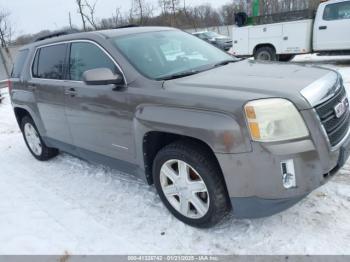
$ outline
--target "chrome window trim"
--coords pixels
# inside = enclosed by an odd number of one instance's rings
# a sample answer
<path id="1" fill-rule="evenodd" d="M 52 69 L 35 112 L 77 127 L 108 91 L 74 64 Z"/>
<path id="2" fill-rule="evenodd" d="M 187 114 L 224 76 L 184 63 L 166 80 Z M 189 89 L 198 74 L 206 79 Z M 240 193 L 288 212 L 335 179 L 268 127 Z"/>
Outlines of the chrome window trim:
<path id="1" fill-rule="evenodd" d="M 31 62 L 30 67 L 30 75 L 31 79 L 41 80 L 48 81 L 68 82 L 83 83 L 83 81 L 72 80 L 66 79 L 58 79 L 38 78 L 33 76 L 33 71 L 32 73 L 33 65 L 34 61 L 37 53 L 40 48 L 48 47 L 62 44 L 79 43 L 92 43 L 105 53 L 107 56 L 115 65 L 121 73 L 123 77 L 123 79 L 126 85 L 127 85 L 127 80 L 125 75 L 121 67 L 115 60 L 101 45 L 96 42 L 91 40 L 82 39 L 80 40 L 71 40 L 58 42 L 44 45 L 42 45 L 35 47 L 34 55 Z"/>

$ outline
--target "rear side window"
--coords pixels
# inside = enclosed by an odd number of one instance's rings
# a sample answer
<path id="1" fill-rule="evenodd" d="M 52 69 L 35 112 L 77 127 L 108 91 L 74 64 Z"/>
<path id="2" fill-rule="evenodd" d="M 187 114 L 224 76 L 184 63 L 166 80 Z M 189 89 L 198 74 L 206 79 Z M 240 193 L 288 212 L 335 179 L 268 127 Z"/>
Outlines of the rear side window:
<path id="1" fill-rule="evenodd" d="M 326 6 L 324 12 L 323 19 L 326 20 L 330 21 L 331 20 L 335 20 L 350 19 L 350 1 L 345 1 L 347 2 L 343 2 L 332 4 L 330 4 Z"/>
<path id="2" fill-rule="evenodd" d="M 54 46 L 43 47 L 38 49 L 32 66 L 32 71 L 33 77 L 37 78 L 52 79 L 57 79 L 59 80 L 64 78 L 64 69 L 66 50 L 66 44 L 52 45 Z"/>
<path id="3" fill-rule="evenodd" d="M 23 69 L 26 59 L 28 55 L 29 50 L 28 49 L 19 51 L 16 57 L 15 63 L 12 70 L 11 75 L 12 78 L 20 78 L 21 73 Z"/>
<path id="4" fill-rule="evenodd" d="M 113 73 L 119 72 L 117 68 L 113 61 L 96 45 L 88 42 L 79 42 L 71 44 L 70 58 L 69 77 L 70 80 L 78 81 L 82 81 L 82 76 L 85 71 L 93 69 L 102 68 L 107 68 L 111 69 Z"/>

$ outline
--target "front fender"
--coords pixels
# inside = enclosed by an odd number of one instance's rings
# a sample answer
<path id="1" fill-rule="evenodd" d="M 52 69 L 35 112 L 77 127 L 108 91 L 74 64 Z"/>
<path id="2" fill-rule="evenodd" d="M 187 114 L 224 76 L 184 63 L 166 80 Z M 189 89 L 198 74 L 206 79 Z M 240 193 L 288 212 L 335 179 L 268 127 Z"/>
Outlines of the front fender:
<path id="1" fill-rule="evenodd" d="M 252 148 L 249 138 L 242 128 L 234 118 L 223 113 L 202 110 L 182 108 L 151 105 L 142 105 L 137 108 L 134 119 L 134 128 L 136 145 L 140 145 L 142 150 L 142 142 L 145 135 L 149 132 L 154 131 L 170 133 L 195 138 L 204 142 L 216 153 L 230 154 L 239 153 L 250 152 Z M 140 148 L 136 149 L 139 153 Z"/>

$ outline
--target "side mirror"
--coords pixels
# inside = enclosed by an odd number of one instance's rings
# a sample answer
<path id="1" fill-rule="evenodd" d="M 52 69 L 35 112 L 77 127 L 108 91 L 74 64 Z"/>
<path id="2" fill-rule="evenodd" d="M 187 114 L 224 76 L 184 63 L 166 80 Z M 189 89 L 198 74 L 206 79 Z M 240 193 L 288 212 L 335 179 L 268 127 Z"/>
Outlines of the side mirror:
<path id="1" fill-rule="evenodd" d="M 89 70 L 83 73 L 83 81 L 88 85 L 107 85 L 111 84 L 118 85 L 122 85 L 124 84 L 124 80 L 122 75 L 117 73 L 116 74 L 112 72 L 109 68 L 99 68 L 95 69 Z"/>

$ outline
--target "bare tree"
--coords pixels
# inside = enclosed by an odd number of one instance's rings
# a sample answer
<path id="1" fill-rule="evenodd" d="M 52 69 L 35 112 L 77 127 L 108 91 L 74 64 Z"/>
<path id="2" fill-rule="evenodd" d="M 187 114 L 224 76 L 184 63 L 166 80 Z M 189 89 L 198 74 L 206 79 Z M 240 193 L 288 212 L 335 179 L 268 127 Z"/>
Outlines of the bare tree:
<path id="1" fill-rule="evenodd" d="M 132 2 L 132 8 L 130 9 L 130 13 L 129 22 L 133 23 L 136 21 L 141 25 L 145 25 L 152 16 L 153 12 L 153 6 L 149 3 L 144 0 L 131 0 Z"/>
<path id="2" fill-rule="evenodd" d="M 78 5 L 78 12 L 81 18 L 83 26 L 83 30 L 85 31 L 87 30 L 86 25 L 86 23 L 84 13 L 84 9 L 83 0 L 75 0 L 77 5 Z"/>
<path id="3" fill-rule="evenodd" d="M 159 0 L 158 2 L 160 7 L 161 7 L 162 16 L 165 18 L 169 18 L 169 14 L 171 14 L 170 25 L 172 26 L 176 26 L 177 24 L 177 16 L 180 10 L 181 10 L 180 5 L 180 0 Z"/>
<path id="4" fill-rule="evenodd" d="M 71 15 L 71 12 L 70 11 L 68 15 L 69 21 L 69 26 L 72 31 L 73 28 Z"/>
<path id="5" fill-rule="evenodd" d="M 81 19 L 83 26 L 83 30 L 87 32 L 88 28 L 87 24 L 88 24 L 95 30 L 97 30 L 99 26 L 95 16 L 97 0 L 94 0 L 94 2 L 90 3 L 89 0 L 75 0 L 78 7 L 78 12 L 81 18 Z"/>
<path id="6" fill-rule="evenodd" d="M 13 33 L 13 28 L 10 21 L 9 16 L 10 18 L 10 12 L 4 10 L 0 10 L 0 37 L 1 47 L 5 47 L 11 42 Z"/>
<path id="7" fill-rule="evenodd" d="M 234 19 L 235 15 L 235 13 L 239 11 L 239 8 L 236 6 L 232 4 L 225 4 L 219 9 L 219 13 L 221 17 L 222 21 L 224 25 L 231 25 L 235 23 Z"/>
<path id="8" fill-rule="evenodd" d="M 195 20 L 191 14 L 189 9 L 187 5 L 186 4 L 186 0 L 184 0 L 183 3 L 183 12 L 189 24 L 192 25 L 195 30 L 197 29 L 196 23 Z"/>
<path id="9" fill-rule="evenodd" d="M 177 22 L 176 24 L 176 17 L 177 13 L 180 8 L 179 9 L 180 4 L 180 0 L 170 0 L 171 2 L 171 9 L 173 20 L 172 25 L 175 26 L 176 26 Z"/>
<path id="10" fill-rule="evenodd" d="M 112 17 L 114 23 L 116 27 L 122 24 L 123 24 L 123 17 L 121 11 L 121 7 L 117 7 L 116 9 L 115 7 L 115 11 Z"/>
<path id="11" fill-rule="evenodd" d="M 84 8 L 85 6 L 88 11 L 88 13 L 84 12 L 83 11 L 83 15 L 85 18 L 89 23 L 92 27 L 92 28 L 96 30 L 98 29 L 98 25 L 96 21 L 95 15 L 96 11 L 96 8 L 97 0 L 95 0 L 92 4 L 87 0 L 84 1 Z"/>

